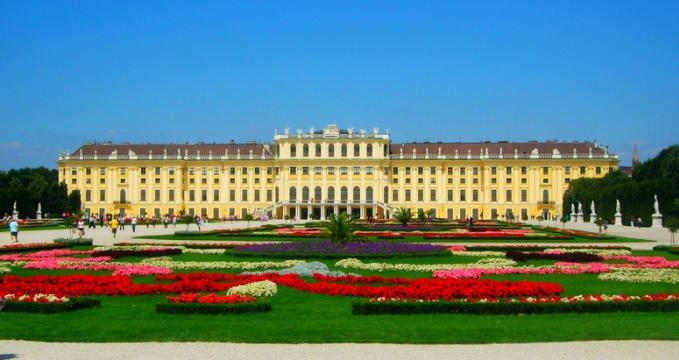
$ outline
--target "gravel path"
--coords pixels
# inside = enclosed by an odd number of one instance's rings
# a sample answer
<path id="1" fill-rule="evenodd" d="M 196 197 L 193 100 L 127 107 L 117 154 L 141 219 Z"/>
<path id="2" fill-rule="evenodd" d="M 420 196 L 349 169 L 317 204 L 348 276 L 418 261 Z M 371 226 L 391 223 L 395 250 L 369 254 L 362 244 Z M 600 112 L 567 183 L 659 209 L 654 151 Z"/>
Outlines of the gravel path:
<path id="1" fill-rule="evenodd" d="M 404 345 L 382 344 L 250 344 L 218 343 L 107 343 L 100 344 L 84 343 L 52 343 L 21 341 L 0 341 L 0 359 L 48 359 L 53 360 L 66 359 L 70 360 L 83 359 L 144 359 L 148 360 L 197 359 L 309 359 L 368 359 L 372 360 L 417 359 L 515 359 L 519 360 L 536 359 L 614 359 L 618 360 L 633 359 L 679 359 L 679 341 L 609 341 L 468 345 Z"/>

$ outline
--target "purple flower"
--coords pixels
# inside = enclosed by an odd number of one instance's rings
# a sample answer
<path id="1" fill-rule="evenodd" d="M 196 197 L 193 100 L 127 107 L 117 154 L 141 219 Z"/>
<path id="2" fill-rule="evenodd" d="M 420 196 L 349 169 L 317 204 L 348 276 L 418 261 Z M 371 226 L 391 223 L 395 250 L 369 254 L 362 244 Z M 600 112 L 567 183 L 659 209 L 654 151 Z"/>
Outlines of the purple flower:
<path id="1" fill-rule="evenodd" d="M 338 244 L 328 241 L 306 241 L 304 242 L 293 242 L 245 245 L 233 248 L 235 252 L 282 254 L 322 254 L 345 255 L 349 256 L 354 255 L 381 255 L 404 254 L 416 254 L 435 253 L 447 249 L 443 246 L 424 244 L 397 243 L 389 242 L 376 242 L 358 243 Z"/>

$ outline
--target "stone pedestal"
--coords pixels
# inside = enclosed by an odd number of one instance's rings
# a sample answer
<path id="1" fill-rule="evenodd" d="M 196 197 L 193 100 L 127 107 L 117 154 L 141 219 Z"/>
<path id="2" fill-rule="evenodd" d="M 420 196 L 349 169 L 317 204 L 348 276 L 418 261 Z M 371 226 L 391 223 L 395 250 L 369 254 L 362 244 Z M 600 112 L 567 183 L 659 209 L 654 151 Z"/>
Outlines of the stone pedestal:
<path id="1" fill-rule="evenodd" d="M 18 220 L 19 218 L 19 212 L 15 210 L 14 212 L 13 210 L 12 217 L 14 220 Z"/>
<path id="2" fill-rule="evenodd" d="M 36 218 L 37 220 L 41 220 L 42 218 L 42 214 L 39 212 L 36 213 Z"/>
<path id="3" fill-rule="evenodd" d="M 579 213 L 577 214 L 576 215 L 577 219 L 576 222 L 584 222 L 584 214 L 580 213 Z"/>
<path id="4" fill-rule="evenodd" d="M 618 213 L 616 213 L 615 216 L 615 222 L 614 226 L 623 226 L 622 221 L 622 214 Z"/>
<path id="5" fill-rule="evenodd" d="M 653 228 L 657 228 L 662 227 L 662 215 L 660 214 L 653 214 L 652 217 L 652 226 Z"/>
<path id="6" fill-rule="evenodd" d="M 592 213 L 590 216 L 590 223 L 594 224 L 597 219 L 597 215 L 596 213 Z"/>

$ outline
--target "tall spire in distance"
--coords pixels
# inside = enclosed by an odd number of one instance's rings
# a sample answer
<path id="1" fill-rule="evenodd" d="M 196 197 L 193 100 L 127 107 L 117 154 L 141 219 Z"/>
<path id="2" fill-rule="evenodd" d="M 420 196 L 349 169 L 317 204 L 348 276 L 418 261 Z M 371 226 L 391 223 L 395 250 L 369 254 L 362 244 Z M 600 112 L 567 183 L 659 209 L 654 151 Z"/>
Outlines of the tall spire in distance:
<path id="1" fill-rule="evenodd" d="M 632 167 L 634 167 L 638 165 L 640 163 L 638 151 L 637 144 L 636 145 L 635 143 L 634 148 L 632 163 Z"/>

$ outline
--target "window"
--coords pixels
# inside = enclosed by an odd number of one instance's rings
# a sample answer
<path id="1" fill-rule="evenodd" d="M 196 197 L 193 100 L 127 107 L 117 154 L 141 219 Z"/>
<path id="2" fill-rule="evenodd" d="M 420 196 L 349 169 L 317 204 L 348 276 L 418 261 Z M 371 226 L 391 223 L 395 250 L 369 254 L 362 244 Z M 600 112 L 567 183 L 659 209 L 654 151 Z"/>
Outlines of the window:
<path id="1" fill-rule="evenodd" d="M 317 157 L 321 157 L 321 146 L 320 144 L 316 144 L 315 147 L 315 156 Z"/>
<path id="2" fill-rule="evenodd" d="M 271 202 L 273 198 L 273 193 L 271 189 L 267 189 L 266 192 L 266 200 L 267 202 Z"/>
<path id="3" fill-rule="evenodd" d="M 496 184 L 497 182 L 497 178 L 491 178 L 491 182 L 492 184 Z"/>
<path id="4" fill-rule="evenodd" d="M 260 191 L 259 189 L 255 189 L 254 192 L 254 200 L 255 202 L 259 202 L 260 200 Z"/>
<path id="5" fill-rule="evenodd" d="M 478 200 L 478 190 L 474 189 L 472 195 L 473 195 L 472 197 L 472 201 L 473 201 L 477 202 Z"/>
<path id="6" fill-rule="evenodd" d="M 473 175 L 478 175 L 479 171 L 478 172 L 478 167 L 473 167 Z"/>
<path id="7" fill-rule="evenodd" d="M 543 175 L 548 175 L 549 173 L 549 168 L 547 167 L 543 167 Z"/>
<path id="8" fill-rule="evenodd" d="M 567 165 L 564 169 L 565 174 L 568 175 L 570 174 L 570 167 L 568 166 Z"/>
<path id="9" fill-rule="evenodd" d="M 146 201 L 146 191 L 147 190 L 144 189 L 140 190 L 140 201 Z"/>
<path id="10" fill-rule="evenodd" d="M 328 155 L 329 157 L 333 157 L 335 156 L 334 153 L 334 145 L 332 144 L 331 143 L 328 147 Z"/>
<path id="11" fill-rule="evenodd" d="M 418 189 L 417 192 L 417 200 L 421 202 L 422 201 L 424 201 L 424 197 L 423 194 L 424 190 L 422 189 Z"/>
<path id="12" fill-rule="evenodd" d="M 347 146 L 346 144 L 342 144 L 341 147 L 341 156 L 343 157 L 347 157 Z"/>
<path id="13" fill-rule="evenodd" d="M 565 178 L 565 183 L 570 183 L 570 178 Z"/>
<path id="14" fill-rule="evenodd" d="M 220 197 L 219 191 L 218 189 L 214 189 L 213 192 L 213 201 L 219 201 Z"/>
<path id="15" fill-rule="evenodd" d="M 460 170 L 460 175 L 466 175 L 466 169 L 465 167 L 461 167 Z"/>
<path id="16" fill-rule="evenodd" d="M 193 176 L 194 174 L 195 176 L 195 168 L 189 168 L 189 175 Z"/>
<path id="17" fill-rule="evenodd" d="M 191 189 L 190 191 L 189 189 L 189 201 L 191 202 L 195 201 L 195 190 Z"/>
<path id="18" fill-rule="evenodd" d="M 585 175 L 586 173 L 586 168 L 583 166 L 581 166 L 580 169 L 580 175 Z"/>
<path id="19" fill-rule="evenodd" d="M 175 173 L 175 168 L 173 167 L 171 167 L 168 169 L 169 175 L 174 175 Z"/>
<path id="20" fill-rule="evenodd" d="M 105 190 L 100 190 L 99 199 L 99 201 L 103 202 L 106 201 Z"/>
<path id="21" fill-rule="evenodd" d="M 372 157 L 373 155 L 373 149 L 372 144 L 368 144 L 366 150 L 367 153 L 367 157 Z"/>
<path id="22" fill-rule="evenodd" d="M 100 178 L 100 184 L 105 184 L 105 178 Z"/>
<path id="23" fill-rule="evenodd" d="M 410 202 L 411 200 L 411 191 L 410 189 L 406 189 L 405 192 L 405 200 L 406 202 Z"/>
<path id="24" fill-rule="evenodd" d="M 142 184 L 145 184 L 146 182 L 146 178 L 141 178 L 140 180 Z"/>
<path id="25" fill-rule="evenodd" d="M 460 184 L 465 184 L 466 183 L 466 179 L 464 178 L 460 178 Z"/>
<path id="26" fill-rule="evenodd" d="M 435 200 L 436 202 L 436 190 L 434 189 L 430 189 L 430 201 L 434 202 Z"/>
<path id="27" fill-rule="evenodd" d="M 392 192 L 392 201 L 398 201 L 398 193 L 399 195 L 398 189 L 393 189 Z"/>
<path id="28" fill-rule="evenodd" d="M 373 201 L 373 188 L 369 186 L 366 189 L 366 202 L 370 202 L 369 203 Z"/>
<path id="29" fill-rule="evenodd" d="M 318 175 L 322 174 L 321 173 L 321 167 L 317 166 L 318 167 L 314 167 L 314 173 Z"/>
<path id="30" fill-rule="evenodd" d="M 526 184 L 527 182 L 527 178 L 522 178 L 521 181 L 522 184 Z"/>
<path id="31" fill-rule="evenodd" d="M 418 184 L 423 184 L 423 178 L 418 178 L 417 181 L 418 179 Z"/>
<path id="32" fill-rule="evenodd" d="M 521 202 L 527 202 L 527 191 L 526 189 L 522 189 L 521 192 Z"/>
<path id="33" fill-rule="evenodd" d="M 454 201 L 453 198 L 454 197 L 453 193 L 453 189 L 448 189 L 447 192 L 447 201 L 451 202 Z"/>
<path id="34" fill-rule="evenodd" d="M 436 175 L 436 167 L 430 167 L 430 175 Z"/>
<path id="35" fill-rule="evenodd" d="M 506 175 L 511 175 L 512 173 L 512 167 L 508 166 L 507 166 L 505 171 L 506 173 Z"/>
<path id="36" fill-rule="evenodd" d="M 543 190 L 543 200 L 542 198 L 543 203 L 548 203 L 549 201 L 549 191 L 547 190 Z"/>
<path id="37" fill-rule="evenodd" d="M 508 177 L 507 179 L 506 177 L 506 182 L 507 184 L 511 184 L 512 182 L 512 178 Z"/>
<path id="38" fill-rule="evenodd" d="M 521 167 L 521 174 L 523 175 L 527 174 L 527 167 Z"/>
<path id="39" fill-rule="evenodd" d="M 85 201 L 89 202 L 90 200 L 91 202 L 91 189 L 90 191 L 89 189 L 85 191 Z"/>
<path id="40" fill-rule="evenodd" d="M 394 167 L 393 169 L 392 167 L 392 174 L 394 175 L 398 175 L 398 167 Z"/>
<path id="41" fill-rule="evenodd" d="M 360 155 L 360 146 L 359 144 L 355 144 L 354 146 L 353 155 L 355 157 L 359 157 Z"/>
<path id="42" fill-rule="evenodd" d="M 460 202 L 462 202 L 466 201 L 466 190 L 462 189 L 461 191 L 460 189 Z"/>
<path id="43" fill-rule="evenodd" d="M 447 180 L 448 184 L 453 184 L 453 178 L 448 178 Z"/>
<path id="44" fill-rule="evenodd" d="M 296 167 L 290 167 L 289 170 L 290 174 L 292 175 L 296 175 Z"/>
<path id="45" fill-rule="evenodd" d="M 101 175 L 99 176 L 104 176 L 106 172 L 106 169 L 104 168 L 100 168 L 99 174 Z"/>
<path id="46" fill-rule="evenodd" d="M 292 157 L 296 157 L 296 145 L 292 144 L 290 147 L 290 156 Z"/>
<path id="47" fill-rule="evenodd" d="M 120 175 L 126 175 L 126 168 L 122 167 L 124 168 L 120 168 Z M 76 175 L 76 172 L 74 168 L 73 171 L 72 175 Z"/>
<path id="48" fill-rule="evenodd" d="M 340 193 L 340 198 L 342 203 L 346 203 L 348 200 L 348 191 L 347 187 L 342 187 Z"/>
<path id="49" fill-rule="evenodd" d="M 303 167 L 302 168 L 302 174 L 304 175 L 308 175 L 309 173 L 309 167 L 305 167 L 307 166 Z"/>
<path id="50" fill-rule="evenodd" d="M 411 173 L 411 169 L 410 167 L 406 167 L 405 170 L 405 175 L 410 175 Z"/>
<path id="51" fill-rule="evenodd" d="M 235 167 L 230 167 L 229 172 L 230 175 L 234 175 L 236 174 L 236 170 Z"/>
<path id="52" fill-rule="evenodd" d="M 335 191 L 334 187 L 330 186 L 329 188 L 328 186 L 327 196 L 327 200 L 331 202 L 333 202 L 335 199 Z"/>
<path id="53" fill-rule="evenodd" d="M 348 168 L 346 167 L 341 167 L 340 170 L 341 175 L 346 175 L 348 171 Z"/>
<path id="54" fill-rule="evenodd" d="M 360 173 L 360 167 L 356 166 L 354 167 L 353 168 L 353 174 L 355 175 L 359 175 Z"/>
<path id="55" fill-rule="evenodd" d="M 478 184 L 478 178 L 473 178 L 472 181 L 473 184 Z"/>
<path id="56" fill-rule="evenodd" d="M 601 167 L 597 166 L 595 169 L 595 173 L 598 175 L 602 174 L 601 173 Z"/>
<path id="57" fill-rule="evenodd" d="M 449 175 L 453 175 L 453 167 L 448 167 L 447 170 L 447 174 Z"/>
<path id="58" fill-rule="evenodd" d="M 220 169 L 218 167 L 214 167 L 216 168 L 213 168 L 213 175 L 218 176 L 219 176 L 220 172 Z"/>
<path id="59" fill-rule="evenodd" d="M 155 184 L 160 184 L 160 178 L 155 178 L 154 180 Z M 205 180 L 207 179 L 202 179 Z"/>
<path id="60" fill-rule="evenodd" d="M 303 157 L 308 157 L 309 155 L 309 148 L 308 144 L 304 144 L 303 147 Z"/>
<path id="61" fill-rule="evenodd" d="M 423 175 L 424 169 L 423 171 L 423 167 L 418 167 L 417 171 L 418 175 Z"/>
<path id="62" fill-rule="evenodd" d="M 491 192 L 491 200 L 492 202 L 496 202 L 497 200 L 497 191 L 496 189 L 492 189 Z"/>
<path id="63" fill-rule="evenodd" d="M 371 166 L 367 167 L 366 168 L 366 174 L 371 175 L 373 174 L 373 167 L 369 167 Z"/>
<path id="64" fill-rule="evenodd" d="M 160 191 L 159 189 L 155 189 L 154 192 L 154 201 L 157 202 L 161 201 L 160 199 L 161 195 L 160 197 Z"/>
<path id="65" fill-rule="evenodd" d="M 175 201 L 174 195 L 175 195 L 174 189 L 170 189 L 168 193 L 168 201 L 173 202 Z"/>
<path id="66" fill-rule="evenodd" d="M 549 182 L 549 178 L 543 178 L 543 184 L 548 184 Z"/>
<path id="67" fill-rule="evenodd" d="M 229 191 L 229 201 L 234 202 L 236 201 L 235 189 L 234 191 L 233 189 Z"/>
<path id="68" fill-rule="evenodd" d="M 511 189 L 507 189 L 506 191 L 506 195 L 505 202 L 512 202 L 512 191 Z"/>
<path id="69" fill-rule="evenodd" d="M 328 167 L 327 170 L 329 175 L 333 175 L 335 172 L 335 168 L 333 167 Z"/>
<path id="70" fill-rule="evenodd" d="M 247 175 L 248 173 L 248 168 L 246 167 L 242 167 L 241 172 L 242 175 Z"/>
<path id="71" fill-rule="evenodd" d="M 140 174 L 142 175 L 146 175 L 146 169 L 145 167 L 141 167 L 140 170 Z"/>
<path id="72" fill-rule="evenodd" d="M 241 201 L 244 202 L 248 201 L 248 193 L 247 189 L 244 189 L 242 190 Z"/>
<path id="73" fill-rule="evenodd" d="M 494 165 L 492 168 L 491 166 L 491 175 L 496 175 L 497 173 L 497 169 Z"/>
<path id="74" fill-rule="evenodd" d="M 161 172 L 161 168 L 159 167 L 155 167 L 154 172 L 155 175 L 160 175 Z"/>
<path id="75" fill-rule="evenodd" d="M 77 184 L 77 180 L 76 178 L 72 178 L 71 180 L 71 184 Z M 124 183 L 125 181 L 125 179 L 121 179 L 121 183 Z"/>
<path id="76" fill-rule="evenodd" d="M 220 178 L 217 177 L 213 178 L 214 185 L 215 184 L 219 184 L 219 179 Z"/>
<path id="77" fill-rule="evenodd" d="M 359 202 L 360 200 L 360 188 L 357 186 L 356 185 L 353 189 L 353 201 L 355 202 Z"/>
<path id="78" fill-rule="evenodd" d="M 273 171 L 273 168 L 271 167 L 267 167 L 266 173 L 268 174 L 266 175 L 272 175 Z"/>

